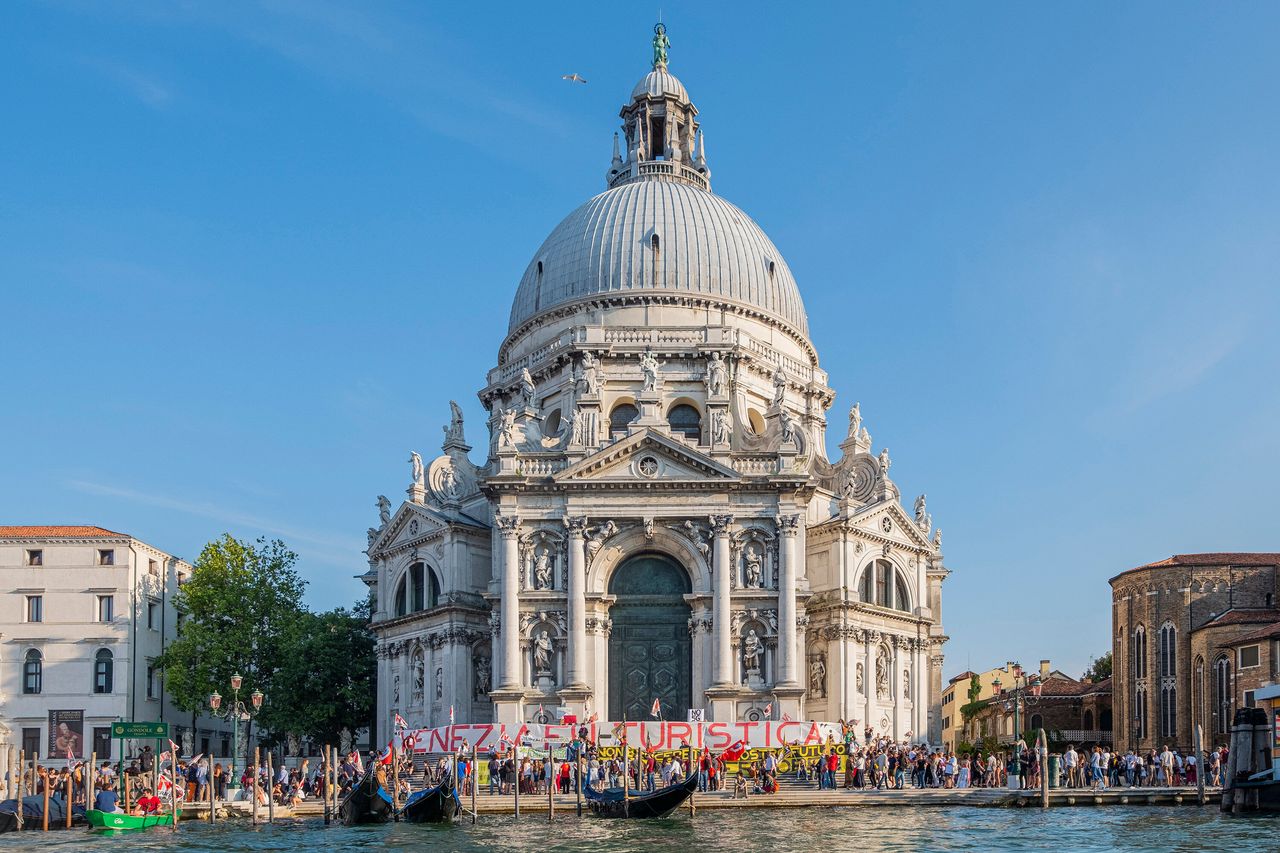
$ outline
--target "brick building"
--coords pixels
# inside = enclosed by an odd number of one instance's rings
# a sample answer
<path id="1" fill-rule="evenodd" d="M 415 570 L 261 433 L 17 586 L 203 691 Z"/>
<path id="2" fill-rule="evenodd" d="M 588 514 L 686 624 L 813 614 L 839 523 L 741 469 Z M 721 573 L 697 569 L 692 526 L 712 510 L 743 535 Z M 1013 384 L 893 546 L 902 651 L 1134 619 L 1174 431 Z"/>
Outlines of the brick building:
<path id="1" fill-rule="evenodd" d="M 1167 743 L 1183 749 L 1192 749 L 1194 725 L 1203 725 L 1206 746 L 1224 741 L 1235 710 L 1253 701 L 1254 691 L 1274 681 L 1274 640 L 1264 637 L 1241 644 L 1242 639 L 1261 634 L 1266 627 L 1280 621 L 1276 600 L 1280 590 L 1280 553 L 1211 553 L 1180 555 L 1132 569 L 1113 577 L 1114 737 L 1117 747 L 1147 749 Z"/>

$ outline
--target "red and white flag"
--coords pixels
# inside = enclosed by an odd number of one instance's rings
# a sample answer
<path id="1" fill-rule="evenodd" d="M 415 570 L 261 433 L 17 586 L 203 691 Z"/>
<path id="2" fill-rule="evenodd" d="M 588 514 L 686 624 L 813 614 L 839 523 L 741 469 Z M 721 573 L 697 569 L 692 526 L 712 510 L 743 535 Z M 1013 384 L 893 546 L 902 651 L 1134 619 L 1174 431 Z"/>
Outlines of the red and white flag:
<path id="1" fill-rule="evenodd" d="M 655 718 L 661 718 L 661 707 L 659 698 L 655 698 L 652 705 L 650 715 Z"/>
<path id="2" fill-rule="evenodd" d="M 391 765 L 393 753 L 392 741 L 389 741 L 385 750 L 378 758 L 378 763 L 384 765 Z"/>
<path id="3" fill-rule="evenodd" d="M 784 711 L 781 718 L 783 722 L 792 722 L 790 715 Z"/>
<path id="4" fill-rule="evenodd" d="M 746 746 L 745 741 L 739 740 L 732 744 L 720 754 L 720 758 L 725 761 L 738 761 L 746 751 Z"/>
<path id="5" fill-rule="evenodd" d="M 773 712 L 772 703 L 769 703 L 764 710 L 764 715 L 766 719 L 772 719 Z"/>
<path id="6" fill-rule="evenodd" d="M 451 705 L 449 711 L 449 715 L 450 725 L 453 725 L 455 722 L 455 718 L 454 707 L 455 706 Z"/>
<path id="7" fill-rule="evenodd" d="M 400 714 L 396 713 L 394 716 L 394 720 L 393 724 L 396 729 L 406 729 L 410 726 L 405 719 Z"/>

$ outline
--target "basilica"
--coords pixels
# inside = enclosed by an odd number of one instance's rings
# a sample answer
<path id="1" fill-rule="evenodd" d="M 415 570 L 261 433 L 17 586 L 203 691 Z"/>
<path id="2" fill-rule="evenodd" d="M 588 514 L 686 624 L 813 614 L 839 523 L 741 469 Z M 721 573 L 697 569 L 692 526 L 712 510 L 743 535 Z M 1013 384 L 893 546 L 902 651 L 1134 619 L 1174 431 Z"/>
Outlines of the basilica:
<path id="1" fill-rule="evenodd" d="M 368 529 L 368 571 L 361 576 L 376 595 L 379 737 L 387 737 L 396 714 L 416 728 L 471 722 L 651 719 L 730 721 L 773 719 L 847 721 L 896 738 L 939 740 L 942 655 L 941 586 L 948 573 L 923 494 L 905 511 L 885 447 L 875 446 L 856 403 L 836 455 L 826 448 L 827 416 L 836 398 L 811 340 L 800 291 L 782 254 L 747 214 L 713 192 L 698 110 L 667 64 L 665 32 L 657 32 L 653 62 L 624 105 L 602 191 L 561 220 L 533 255 L 514 294 L 507 333 L 478 395 L 489 415 L 474 453 L 455 403 L 437 457 L 410 456 L 407 498 L 397 506 L 379 496 L 379 526 Z"/>

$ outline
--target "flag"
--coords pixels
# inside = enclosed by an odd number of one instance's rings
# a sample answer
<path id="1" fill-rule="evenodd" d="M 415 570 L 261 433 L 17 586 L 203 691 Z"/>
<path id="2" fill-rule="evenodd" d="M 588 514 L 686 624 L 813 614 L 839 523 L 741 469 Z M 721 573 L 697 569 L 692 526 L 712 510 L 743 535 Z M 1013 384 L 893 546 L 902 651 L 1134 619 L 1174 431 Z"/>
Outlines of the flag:
<path id="1" fill-rule="evenodd" d="M 451 704 L 449 712 L 450 725 L 453 725 L 455 723 L 455 719 L 454 706 Z"/>
<path id="2" fill-rule="evenodd" d="M 769 703 L 764 710 L 764 717 L 767 719 L 772 719 L 772 715 L 773 711 L 772 707 L 772 703 Z"/>
<path id="3" fill-rule="evenodd" d="M 740 760 L 746 749 L 746 745 L 745 741 L 740 740 L 733 743 L 720 754 L 720 759 L 727 762 L 736 761 Z"/>
<path id="4" fill-rule="evenodd" d="M 399 714 L 395 712 L 393 724 L 396 729 L 407 729 L 409 726 L 406 720 Z"/>
<path id="5" fill-rule="evenodd" d="M 659 699 L 655 697 L 651 709 L 650 716 L 661 719 L 661 708 Z"/>
<path id="6" fill-rule="evenodd" d="M 593 712 L 590 716 L 586 721 L 588 724 L 592 724 L 598 721 L 598 713 Z"/>
<path id="7" fill-rule="evenodd" d="M 382 765 L 391 765 L 393 753 L 392 741 L 389 741 L 385 750 L 378 758 L 378 763 Z"/>
<path id="8" fill-rule="evenodd" d="M 791 718 L 788 713 L 784 712 L 782 715 L 782 722 L 791 722 Z"/>

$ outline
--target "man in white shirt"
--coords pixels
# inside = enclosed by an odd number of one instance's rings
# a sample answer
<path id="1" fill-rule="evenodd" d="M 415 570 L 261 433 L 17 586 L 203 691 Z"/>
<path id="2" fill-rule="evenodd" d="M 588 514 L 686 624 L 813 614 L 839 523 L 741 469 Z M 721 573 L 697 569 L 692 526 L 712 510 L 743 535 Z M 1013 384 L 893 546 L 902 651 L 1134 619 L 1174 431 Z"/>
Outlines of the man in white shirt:
<path id="1" fill-rule="evenodd" d="M 1078 754 L 1074 749 L 1071 744 L 1063 755 L 1063 769 L 1067 782 L 1067 787 L 1074 787 L 1075 774 L 1075 770 L 1078 760 Z"/>

